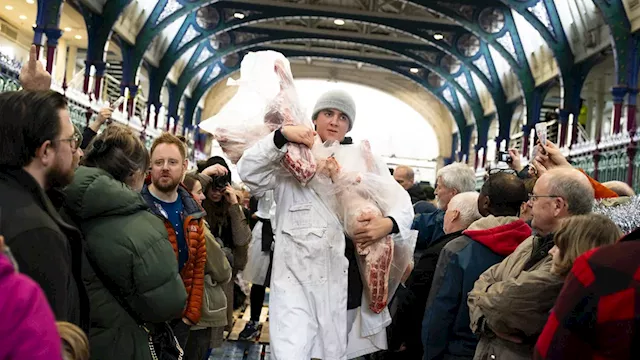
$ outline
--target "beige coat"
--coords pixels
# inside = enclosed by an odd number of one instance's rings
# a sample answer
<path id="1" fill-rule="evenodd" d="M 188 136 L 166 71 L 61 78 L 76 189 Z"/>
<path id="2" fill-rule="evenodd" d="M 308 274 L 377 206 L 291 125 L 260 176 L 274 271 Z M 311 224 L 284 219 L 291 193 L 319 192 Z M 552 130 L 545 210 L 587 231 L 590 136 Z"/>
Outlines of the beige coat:
<path id="1" fill-rule="evenodd" d="M 473 359 L 531 359 L 536 339 L 544 327 L 551 309 L 563 285 L 564 278 L 550 273 L 552 257 L 548 255 L 526 271 L 522 269 L 534 252 L 534 242 L 537 246 L 542 239 L 533 235 L 527 239 L 509 256 L 483 273 L 475 283 L 474 288 L 468 295 L 468 302 L 472 331 L 481 337 Z M 494 331 L 527 339 L 521 345 L 497 337 Z"/>
<path id="2" fill-rule="evenodd" d="M 213 327 L 221 327 L 227 325 L 227 299 L 224 290 L 224 286 L 231 279 L 232 271 L 231 267 L 223 251 L 210 230 L 208 224 L 205 225 L 205 237 L 207 253 L 207 262 L 205 266 L 204 290 L 205 294 L 202 306 L 202 313 L 200 321 L 195 329 Z"/>

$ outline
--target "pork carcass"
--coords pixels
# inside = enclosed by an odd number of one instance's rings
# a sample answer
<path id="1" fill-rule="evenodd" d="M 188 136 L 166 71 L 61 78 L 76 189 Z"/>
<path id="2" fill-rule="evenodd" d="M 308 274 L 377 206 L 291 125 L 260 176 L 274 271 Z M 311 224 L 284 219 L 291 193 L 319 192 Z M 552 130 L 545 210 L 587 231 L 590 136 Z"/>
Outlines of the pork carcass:
<path id="1" fill-rule="evenodd" d="M 377 203 L 368 195 L 369 191 L 364 190 L 363 176 L 358 173 L 344 173 L 335 158 L 330 157 L 325 160 L 319 161 L 318 172 L 331 178 L 335 186 L 341 189 L 337 195 L 341 210 L 338 215 L 348 235 L 353 239 L 358 223 L 358 219 L 364 215 L 372 215 L 376 217 L 383 217 L 383 213 Z M 358 255 L 357 259 L 364 285 L 369 308 L 376 313 L 382 312 L 388 303 L 389 291 L 389 279 L 394 252 L 394 243 L 391 236 L 386 236 L 365 247 L 358 243 L 354 244 Z M 363 142 L 361 149 L 368 172 L 377 173 L 377 167 L 368 142 Z M 380 188 L 373 191 L 385 191 Z"/>
<path id="2" fill-rule="evenodd" d="M 307 123 L 304 119 L 305 114 L 301 111 L 293 81 L 293 78 L 286 65 L 280 60 L 275 60 L 274 71 L 280 76 L 280 92 L 273 101 L 265 116 L 265 124 L 271 128 L 276 128 L 280 126 L 293 125 L 303 125 Z M 317 165 L 310 149 L 306 145 L 290 143 L 287 147 L 287 151 L 282 161 L 284 168 L 288 170 L 302 185 L 306 185 L 313 177 L 316 173 Z"/>

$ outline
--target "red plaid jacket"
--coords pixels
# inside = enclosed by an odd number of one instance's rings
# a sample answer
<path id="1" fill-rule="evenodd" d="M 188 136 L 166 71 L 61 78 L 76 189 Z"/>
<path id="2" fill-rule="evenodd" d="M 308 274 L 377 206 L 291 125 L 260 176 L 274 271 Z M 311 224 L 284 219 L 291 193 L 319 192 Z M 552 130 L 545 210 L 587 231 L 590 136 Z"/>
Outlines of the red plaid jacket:
<path id="1" fill-rule="evenodd" d="M 617 244 L 591 250 L 579 257 L 574 264 L 541 335 L 538 339 L 534 355 L 534 359 L 571 359 L 592 360 L 615 359 L 640 359 L 640 228 L 621 239 Z"/>

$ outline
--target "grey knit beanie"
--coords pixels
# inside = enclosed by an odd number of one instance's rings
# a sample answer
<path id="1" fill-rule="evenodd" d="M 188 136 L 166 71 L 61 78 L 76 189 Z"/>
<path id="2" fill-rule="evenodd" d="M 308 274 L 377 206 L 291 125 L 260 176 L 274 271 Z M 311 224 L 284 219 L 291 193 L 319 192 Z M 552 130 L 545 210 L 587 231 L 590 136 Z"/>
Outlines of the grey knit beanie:
<path id="1" fill-rule="evenodd" d="M 355 120 L 356 110 L 355 103 L 352 97 L 346 92 L 342 90 L 331 90 L 320 96 L 314 107 L 312 118 L 315 120 L 319 112 L 326 109 L 335 109 L 340 111 L 348 117 L 349 121 L 349 132 L 352 128 Z"/>

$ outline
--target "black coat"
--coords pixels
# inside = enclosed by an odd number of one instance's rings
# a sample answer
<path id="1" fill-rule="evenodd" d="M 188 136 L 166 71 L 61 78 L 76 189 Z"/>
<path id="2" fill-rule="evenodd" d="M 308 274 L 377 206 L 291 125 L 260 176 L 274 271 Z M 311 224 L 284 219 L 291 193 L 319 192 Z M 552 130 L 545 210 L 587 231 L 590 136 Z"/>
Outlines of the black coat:
<path id="1" fill-rule="evenodd" d="M 387 356 L 388 359 L 412 359 L 421 360 L 423 351 L 421 338 L 422 322 L 429 293 L 440 254 L 446 244 L 462 235 L 462 231 L 442 236 L 428 247 L 415 266 L 410 277 L 406 283 L 406 289 L 403 293 L 403 299 L 397 299 L 398 303 L 397 311 L 393 318 L 390 333 L 389 346 L 390 350 L 397 350 L 403 342 L 408 350 L 400 353 L 396 353 L 396 357 Z"/>
<path id="2" fill-rule="evenodd" d="M 412 204 L 414 204 L 419 201 L 425 201 L 427 200 L 427 196 L 426 194 L 420 185 L 416 183 L 412 187 L 407 190 L 411 198 Z"/>
<path id="3" fill-rule="evenodd" d="M 85 331 L 89 331 L 89 300 L 81 278 L 81 261 L 83 252 L 80 232 L 62 219 L 44 191 L 32 176 L 21 169 L 10 169 L 2 168 L 0 172 L 0 234 L 4 236 L 6 245 L 10 248 L 16 259 L 20 272 L 27 275 L 37 282 L 44 292 L 57 320 L 69 322 L 79 326 Z"/>

